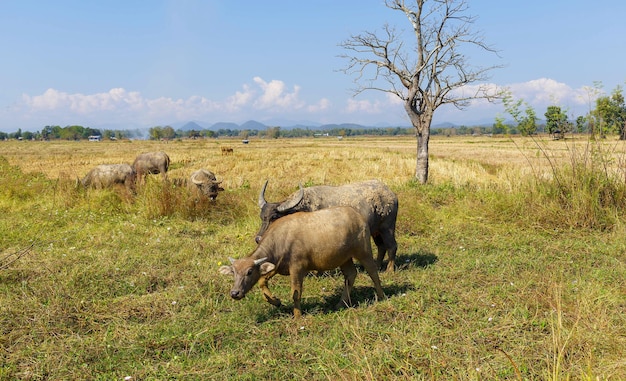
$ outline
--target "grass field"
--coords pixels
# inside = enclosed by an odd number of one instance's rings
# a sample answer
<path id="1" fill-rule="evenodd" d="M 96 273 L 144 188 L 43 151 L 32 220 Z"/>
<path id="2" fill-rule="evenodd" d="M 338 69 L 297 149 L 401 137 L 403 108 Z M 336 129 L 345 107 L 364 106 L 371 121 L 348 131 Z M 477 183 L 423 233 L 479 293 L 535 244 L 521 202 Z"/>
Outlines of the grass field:
<path id="1" fill-rule="evenodd" d="M 623 141 L 552 140 L 545 138 L 438 137 L 430 141 L 430 183 L 424 186 L 413 182 L 416 146 L 414 138 L 337 138 L 252 140 L 246 146 L 238 140 L 75 142 L 0 142 L 0 379 L 41 380 L 207 380 L 309 379 L 314 380 L 493 380 L 626 380 L 626 191 Z M 341 184 L 374 178 L 385 181 L 399 197 L 397 272 L 380 273 L 386 299 L 376 303 L 370 279 L 360 271 L 352 297 L 354 308 L 334 310 L 343 286 L 343 277 L 335 272 L 305 278 L 302 319 L 294 319 L 289 300 L 289 278 L 275 276 L 269 286 L 286 304 L 279 309 L 264 302 L 257 288 L 239 302 L 228 297 L 233 278 L 218 274 L 219 265 L 252 252 L 259 224 L 257 201 L 262 182 L 268 180 L 267 201 L 279 200 L 298 189 L 298 185 Z M 170 178 L 186 177 L 199 167 L 214 171 L 225 189 L 214 203 L 195 200 L 184 190 L 153 176 L 134 196 L 123 189 L 101 190 L 76 189 L 76 180 L 97 164 L 132 162 L 137 153 L 162 150 L 171 156 Z M 233 147 L 233 155 L 221 156 L 221 147 Z"/>

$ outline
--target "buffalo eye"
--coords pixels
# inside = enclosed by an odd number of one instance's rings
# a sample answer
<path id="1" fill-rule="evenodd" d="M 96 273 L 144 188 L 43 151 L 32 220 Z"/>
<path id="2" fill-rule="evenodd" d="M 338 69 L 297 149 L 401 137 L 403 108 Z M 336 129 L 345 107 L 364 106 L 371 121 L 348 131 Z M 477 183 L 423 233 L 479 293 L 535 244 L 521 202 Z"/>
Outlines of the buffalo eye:
<path id="1" fill-rule="evenodd" d="M 247 276 L 251 276 L 253 272 L 253 268 L 249 268 L 247 271 L 247 275 L 246 273 Z"/>

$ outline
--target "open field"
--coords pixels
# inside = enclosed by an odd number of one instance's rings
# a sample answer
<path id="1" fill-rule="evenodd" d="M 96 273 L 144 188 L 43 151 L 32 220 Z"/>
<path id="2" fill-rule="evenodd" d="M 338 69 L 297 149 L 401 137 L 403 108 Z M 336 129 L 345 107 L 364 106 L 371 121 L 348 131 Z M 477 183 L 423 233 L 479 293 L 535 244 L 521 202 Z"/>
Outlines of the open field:
<path id="1" fill-rule="evenodd" d="M 78 142 L 0 142 L 0 379 L 44 380 L 51 379 L 221 379 L 401 380 L 429 379 L 626 380 L 626 199 L 623 142 L 485 137 L 438 137 L 431 140 L 430 183 L 422 186 L 411 181 L 415 166 L 415 139 L 382 137 L 255 140 L 246 145 L 237 140 Z M 253 238 L 259 226 L 257 200 L 263 182 L 269 179 L 267 201 L 281 200 L 299 185 L 341 184 L 374 178 L 381 179 L 397 193 L 400 204 L 397 230 L 399 270 L 380 273 L 386 300 L 375 302 L 370 279 L 360 271 L 352 297 L 354 308 L 333 310 L 343 286 L 340 273 L 306 277 L 304 285 L 302 319 L 292 319 L 288 278 L 276 276 L 269 285 L 286 305 L 278 309 L 264 302 L 257 288 L 239 302 L 227 296 L 233 280 L 217 273 L 228 257 L 245 257 L 255 246 Z M 154 177 L 133 196 L 122 190 L 76 190 L 74 182 L 96 164 L 132 162 L 139 152 L 165 150 L 172 159 L 170 178 L 186 177 L 199 167 L 214 171 L 225 189 L 214 203 L 193 201 L 183 190 Z M 581 163 L 599 176 L 582 173 L 583 182 L 575 182 Z M 233 147 L 233 155 L 222 156 L 220 147 Z"/>

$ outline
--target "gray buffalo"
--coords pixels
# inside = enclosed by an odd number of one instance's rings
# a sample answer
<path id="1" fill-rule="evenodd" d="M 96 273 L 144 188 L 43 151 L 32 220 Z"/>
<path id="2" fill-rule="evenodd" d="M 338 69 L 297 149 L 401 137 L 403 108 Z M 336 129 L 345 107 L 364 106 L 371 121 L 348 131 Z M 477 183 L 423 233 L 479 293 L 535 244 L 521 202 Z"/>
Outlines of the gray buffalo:
<path id="1" fill-rule="evenodd" d="M 194 172 L 190 177 L 191 184 L 189 185 L 200 195 L 207 197 L 212 201 L 214 201 L 218 195 L 218 191 L 225 191 L 220 185 L 222 181 L 217 181 L 215 174 L 208 170 L 204 169 L 200 169 Z"/>
<path id="2" fill-rule="evenodd" d="M 289 275 L 291 282 L 291 295 L 294 305 L 293 310 L 295 318 L 301 316 L 301 302 L 303 278 L 311 271 L 325 271 L 340 267 L 345 279 L 345 287 L 338 307 L 350 304 L 350 292 L 357 274 L 353 259 L 359 260 L 374 283 L 377 300 L 384 297 L 377 271 L 377 266 L 372 254 L 369 227 L 360 214 L 350 207 L 334 207 L 308 213 L 297 213 L 284 217 L 273 223 L 256 249 L 247 257 L 237 260 L 230 258 L 231 266 L 221 266 L 220 273 L 234 275 L 234 285 L 230 292 L 232 299 L 241 300 L 257 281 L 266 301 L 277 306 L 281 304 L 280 300 L 273 295 L 267 285 L 268 280 L 276 274 Z"/>
<path id="3" fill-rule="evenodd" d="M 144 181 L 147 174 L 161 174 L 164 180 L 167 178 L 167 173 L 170 163 L 170 157 L 164 152 L 150 152 L 146 153 L 143 153 L 137 156 L 132 165 L 140 181 Z"/>
<path id="4" fill-rule="evenodd" d="M 136 174 L 135 170 L 128 164 L 102 164 L 104 165 L 99 165 L 89 171 L 85 177 L 80 181 L 83 186 L 102 189 L 111 187 L 116 184 L 121 184 L 133 192 L 134 189 Z"/>
<path id="5" fill-rule="evenodd" d="M 276 220 L 292 213 L 303 211 L 309 212 L 335 206 L 350 206 L 354 208 L 361 214 L 368 224 L 370 231 L 378 250 L 378 263 L 381 268 L 386 253 L 388 253 L 389 261 L 387 271 L 394 271 L 397 248 L 397 243 L 395 237 L 395 229 L 398 210 L 398 200 L 396 194 L 378 179 L 340 186 L 315 186 L 303 189 L 300 184 L 300 190 L 281 202 L 275 203 L 270 203 L 265 200 L 265 192 L 268 182 L 266 181 L 259 195 L 258 204 L 260 208 L 261 227 L 256 237 L 256 242 L 259 243 L 269 226 Z"/>

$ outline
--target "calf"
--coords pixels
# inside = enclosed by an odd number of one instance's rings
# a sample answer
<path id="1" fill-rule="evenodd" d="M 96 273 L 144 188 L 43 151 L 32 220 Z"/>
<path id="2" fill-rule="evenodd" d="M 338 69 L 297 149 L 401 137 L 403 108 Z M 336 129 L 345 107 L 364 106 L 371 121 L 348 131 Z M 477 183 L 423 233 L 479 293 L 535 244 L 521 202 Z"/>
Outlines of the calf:
<path id="1" fill-rule="evenodd" d="M 299 212 L 281 218 L 272 224 L 255 250 L 247 257 L 237 260 L 230 258 L 231 266 L 221 266 L 220 273 L 234 275 L 234 285 L 230 293 L 233 299 L 240 300 L 258 282 L 266 301 L 276 306 L 281 304 L 280 300 L 273 296 L 267 285 L 268 280 L 276 274 L 289 275 L 291 282 L 291 296 L 294 304 L 293 311 L 295 317 L 301 317 L 301 296 L 304 277 L 311 271 L 325 271 L 340 267 L 345 279 L 345 286 L 338 307 L 350 304 L 350 292 L 357 274 L 353 259 L 357 260 L 363 265 L 375 286 L 377 300 L 384 297 L 378 274 L 376 261 L 373 259 L 368 225 L 361 215 L 351 207 L 334 207 L 311 212 Z"/>

